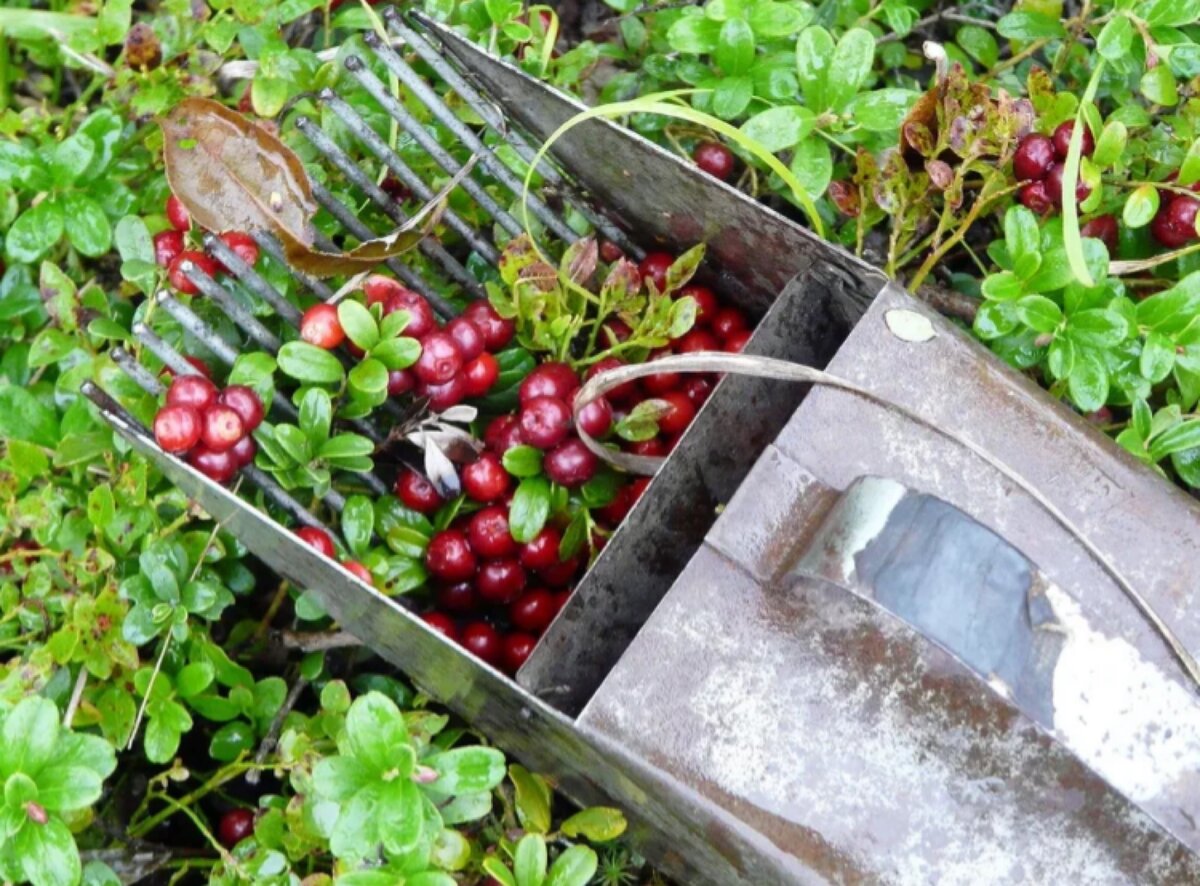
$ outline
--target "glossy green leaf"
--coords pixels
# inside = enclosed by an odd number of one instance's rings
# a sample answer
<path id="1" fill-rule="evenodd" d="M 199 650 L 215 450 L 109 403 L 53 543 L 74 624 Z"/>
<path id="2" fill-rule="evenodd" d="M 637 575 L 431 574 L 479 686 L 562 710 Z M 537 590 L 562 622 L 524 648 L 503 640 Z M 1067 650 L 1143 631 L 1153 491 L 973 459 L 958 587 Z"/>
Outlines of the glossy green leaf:
<path id="1" fill-rule="evenodd" d="M 282 345 L 278 355 L 278 366 L 286 374 L 298 381 L 316 384 L 338 384 L 344 379 L 345 375 L 342 365 L 334 355 L 329 352 L 303 341 L 293 341 Z"/>
<path id="2" fill-rule="evenodd" d="M 1158 189 L 1153 184 L 1144 184 L 1131 191 L 1126 199 L 1122 213 L 1123 223 L 1132 228 L 1144 227 L 1153 219 L 1159 208 L 1160 200 Z"/>
<path id="3" fill-rule="evenodd" d="M 745 136 L 758 142 L 768 151 L 777 152 L 790 148 L 806 137 L 813 130 L 814 114 L 806 108 L 795 105 L 785 105 L 763 111 L 753 116 L 742 125 L 741 130 Z"/>

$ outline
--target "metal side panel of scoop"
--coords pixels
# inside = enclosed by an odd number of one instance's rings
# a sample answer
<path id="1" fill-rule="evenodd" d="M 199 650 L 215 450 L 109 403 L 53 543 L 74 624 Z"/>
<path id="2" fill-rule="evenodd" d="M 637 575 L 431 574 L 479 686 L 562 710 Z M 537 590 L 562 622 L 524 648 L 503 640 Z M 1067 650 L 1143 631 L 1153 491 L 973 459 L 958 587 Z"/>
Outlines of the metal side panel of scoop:
<path id="1" fill-rule="evenodd" d="M 417 685 L 530 766 L 548 776 L 566 794 L 582 804 L 603 803 L 620 807 L 631 818 L 631 838 L 659 868 L 682 882 L 708 884 L 751 883 L 765 885 L 814 882 L 803 867 L 738 818 L 600 734 L 580 727 L 431 629 L 423 621 L 316 552 L 265 513 L 158 448 L 153 439 L 106 394 L 90 382 L 83 389 L 117 433 L 281 577 L 316 594 L 330 615 L 380 656 L 406 673 Z"/>
<path id="2" fill-rule="evenodd" d="M 682 249 L 704 241 L 718 272 L 718 288 L 725 293 L 737 292 L 740 301 L 762 313 L 790 278 L 820 262 L 839 270 L 847 278 L 847 294 L 858 299 L 846 308 L 857 317 L 886 280 L 881 272 L 837 246 L 832 245 L 745 194 L 705 174 L 664 149 L 614 122 L 595 118 L 571 128 L 550 149 L 573 181 L 584 188 L 597 207 L 639 237 Z M 502 109 L 541 143 L 586 106 L 503 61 L 492 57 L 458 34 L 418 12 L 412 16 Z"/>

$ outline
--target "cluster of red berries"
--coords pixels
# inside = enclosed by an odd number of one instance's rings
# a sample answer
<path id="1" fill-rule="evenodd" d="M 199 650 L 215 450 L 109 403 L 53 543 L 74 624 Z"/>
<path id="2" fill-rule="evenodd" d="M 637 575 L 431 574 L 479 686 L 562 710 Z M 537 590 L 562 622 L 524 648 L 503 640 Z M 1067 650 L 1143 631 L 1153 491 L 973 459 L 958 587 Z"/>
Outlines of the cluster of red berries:
<path id="1" fill-rule="evenodd" d="M 252 462 L 257 450 L 251 434 L 263 420 L 264 410 L 261 400 L 251 388 L 234 384 L 221 390 L 204 375 L 177 375 L 168 388 L 164 406 L 155 417 L 153 427 L 156 440 L 163 450 L 178 455 L 186 455 L 190 464 L 216 482 L 227 483 L 240 468 Z"/>
<path id="2" fill-rule="evenodd" d="M 203 251 L 187 248 L 186 235 L 192 226 L 189 211 L 173 194 L 166 202 L 166 216 L 172 227 L 155 235 L 153 241 L 156 264 L 168 269 L 168 278 L 172 287 L 183 294 L 192 295 L 197 294 L 198 289 L 183 271 L 182 265 L 187 261 L 214 279 L 228 270 L 221 263 Z M 249 234 L 234 231 L 221 233 L 220 238 L 231 251 L 251 267 L 257 262 L 259 255 L 258 245 Z"/>
<path id="3" fill-rule="evenodd" d="M 430 408 L 439 413 L 467 399 L 486 395 L 499 379 L 500 365 L 494 355 L 508 345 L 514 336 L 515 323 L 501 317 L 486 300 L 475 300 L 457 317 L 440 326 L 429 303 L 424 297 L 385 275 L 373 275 L 364 282 L 363 289 L 368 305 L 381 304 L 385 315 L 406 310 L 410 317 L 403 334 L 421 342 L 421 355 L 412 367 L 389 372 L 388 395 L 397 396 L 411 392 L 428 399 Z M 347 339 L 334 305 L 322 303 L 307 310 L 301 319 L 300 334 L 306 342 L 325 349 L 336 348 Z M 352 354 L 363 355 L 350 343 Z"/>
<path id="4" fill-rule="evenodd" d="M 1200 238 L 1197 229 L 1197 216 L 1200 211 L 1200 200 L 1189 196 L 1166 191 L 1160 191 L 1161 198 L 1159 209 L 1151 223 L 1150 230 L 1153 237 L 1163 246 L 1172 249 L 1178 249 Z M 1200 181 L 1189 186 L 1193 192 L 1200 192 Z M 1166 179 L 1173 182 L 1179 175 L 1175 171 Z"/>
<path id="5" fill-rule="evenodd" d="M 1045 214 L 1062 206 L 1063 175 L 1070 141 L 1074 128 L 1074 121 L 1067 121 L 1056 128 L 1051 137 L 1034 132 L 1021 139 L 1014 156 L 1013 167 L 1016 177 L 1025 183 L 1018 192 L 1018 201 L 1036 213 Z M 1085 126 L 1082 137 L 1082 156 L 1091 156 L 1095 146 L 1091 133 Z M 1078 203 L 1084 201 L 1092 190 L 1080 179 L 1076 184 L 1075 196 Z"/>

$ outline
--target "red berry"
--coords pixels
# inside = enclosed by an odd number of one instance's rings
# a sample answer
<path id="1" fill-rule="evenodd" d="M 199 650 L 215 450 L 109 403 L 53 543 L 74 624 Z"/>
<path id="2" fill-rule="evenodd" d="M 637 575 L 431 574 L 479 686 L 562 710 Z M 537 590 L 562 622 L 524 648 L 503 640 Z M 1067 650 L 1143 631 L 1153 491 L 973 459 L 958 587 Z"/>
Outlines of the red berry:
<path id="1" fill-rule="evenodd" d="M 1118 224 L 1114 215 L 1108 214 L 1095 217 L 1081 227 L 1081 236 L 1096 238 L 1104 242 L 1110 255 L 1114 255 L 1117 249 L 1119 234 Z"/>
<path id="2" fill-rule="evenodd" d="M 394 397 L 400 396 L 414 390 L 417 384 L 417 380 L 414 373 L 408 369 L 401 370 L 390 370 L 388 376 L 388 395 Z"/>
<path id="3" fill-rule="evenodd" d="M 345 569 L 365 583 L 374 587 L 374 579 L 370 571 L 362 564 L 353 560 L 345 560 L 341 564 Z"/>
<path id="4" fill-rule="evenodd" d="M 712 318 L 711 327 L 714 333 L 721 338 L 725 339 L 737 332 L 741 332 L 747 328 L 746 318 L 742 312 L 735 308 L 723 308 Z"/>
<path id="5" fill-rule="evenodd" d="M 569 433 L 571 425 L 571 412 L 564 401 L 550 396 L 542 396 L 524 402 L 519 417 L 522 439 L 525 443 L 543 450 L 548 449 L 562 442 Z"/>
<path id="6" fill-rule="evenodd" d="M 1057 127 L 1052 136 L 1053 146 L 1059 158 L 1065 162 L 1068 154 L 1070 141 L 1074 128 L 1074 121 L 1066 121 Z M 1094 139 L 1086 124 L 1083 128 L 1082 143 L 1082 156 L 1091 156 L 1094 150 L 1095 144 Z"/>
<path id="7" fill-rule="evenodd" d="M 239 468 L 253 463 L 257 451 L 257 447 L 254 438 L 248 435 L 242 438 L 232 447 L 227 451 Z"/>
<path id="8" fill-rule="evenodd" d="M 444 500 L 432 483 L 423 476 L 410 469 L 404 469 L 397 478 L 395 485 L 395 494 L 407 508 L 425 515 L 433 513 L 442 505 Z"/>
<path id="9" fill-rule="evenodd" d="M 199 292 L 198 288 L 183 271 L 183 263 L 190 263 L 198 270 L 213 278 L 218 274 L 218 268 L 216 262 L 205 253 L 193 250 L 185 250 L 177 255 L 168 268 L 168 279 L 173 288 L 182 294 L 193 295 Z"/>
<path id="10" fill-rule="evenodd" d="M 1150 225 L 1151 235 L 1162 245 L 1171 249 L 1179 248 L 1197 239 L 1196 220 L 1200 202 L 1194 198 L 1178 195 L 1170 198 L 1165 207 L 1161 208 Z"/>
<path id="11" fill-rule="evenodd" d="M 694 328 L 675 342 L 673 346 L 675 351 L 681 354 L 688 353 L 720 351 L 720 343 L 716 335 L 705 329 L 698 329 Z"/>
<path id="12" fill-rule="evenodd" d="M 682 433 L 695 417 L 696 411 L 695 407 L 690 399 L 684 391 L 671 391 L 659 398 L 668 406 L 658 419 L 658 425 L 661 433 L 673 435 Z"/>
<path id="13" fill-rule="evenodd" d="M 681 376 L 674 372 L 663 372 L 645 377 L 641 380 L 642 386 L 647 393 L 656 396 L 677 388 L 681 382 Z M 669 355 L 670 352 L 664 349 L 651 357 L 651 361 L 657 360 Z"/>
<path id="14" fill-rule="evenodd" d="M 457 374 L 463 363 L 463 357 L 454 339 L 444 332 L 432 332 L 421 340 L 422 349 L 421 354 L 413 368 L 418 378 L 428 384 L 439 385 L 447 383 Z"/>
<path id="15" fill-rule="evenodd" d="M 519 420 L 516 415 L 506 414 L 492 420 L 485 431 L 483 439 L 487 448 L 501 456 L 512 448 L 523 443 L 523 438 Z"/>
<path id="16" fill-rule="evenodd" d="M 221 392 L 217 399 L 218 403 L 228 407 L 236 412 L 242 420 L 244 431 L 247 435 L 255 430 L 262 422 L 264 415 L 264 407 L 256 392 L 250 387 L 243 385 L 230 385 Z"/>
<path id="17" fill-rule="evenodd" d="M 472 622 L 463 629 L 460 643 L 470 652 L 483 661 L 493 666 L 500 663 L 502 652 L 502 645 L 500 636 L 496 630 L 485 622 Z"/>
<path id="18" fill-rule="evenodd" d="M 252 834 L 255 820 L 253 811 L 238 808 L 228 811 L 221 817 L 218 828 L 218 836 L 221 843 L 227 848 L 232 848 Z"/>
<path id="19" fill-rule="evenodd" d="M 745 329 L 732 334 L 724 340 L 724 351 L 731 353 L 741 353 L 750 340 L 752 336 L 752 330 Z"/>
<path id="20" fill-rule="evenodd" d="M 430 384 L 423 382 L 419 382 L 416 390 L 418 395 L 427 398 L 429 407 L 432 411 L 440 413 L 462 402 L 467 397 L 467 388 L 465 379 L 461 373 L 454 376 L 444 384 Z"/>
<path id="21" fill-rule="evenodd" d="M 1065 165 L 1061 163 L 1055 163 L 1051 168 L 1045 180 L 1046 192 L 1055 206 L 1062 206 L 1062 197 L 1063 177 L 1065 169 Z M 1081 178 L 1076 182 L 1075 197 L 1077 203 L 1083 202 L 1092 191 Z"/>
<path id="22" fill-rule="evenodd" d="M 470 519 L 467 530 L 469 542 L 474 552 L 483 557 L 496 558 L 514 556 L 518 551 L 518 544 L 511 536 L 507 508 L 501 505 L 493 505 L 476 512 Z"/>
<path id="23" fill-rule="evenodd" d="M 332 558 L 336 556 L 333 540 L 330 534 L 319 528 L 306 526 L 296 530 L 295 534 L 302 540 L 326 557 Z"/>
<path id="24" fill-rule="evenodd" d="M 172 194 L 168 199 L 166 203 L 166 215 L 169 222 L 176 230 L 183 232 L 189 231 L 191 224 L 190 214 L 188 210 L 180 200 Z"/>
<path id="25" fill-rule="evenodd" d="M 384 314 L 389 315 L 398 311 L 406 311 L 409 315 L 409 320 L 402 331 L 406 336 L 421 339 L 435 332 L 437 328 L 437 322 L 431 306 L 425 298 L 419 294 L 403 287 L 398 287 L 398 291 L 391 295 L 384 304 Z"/>
<path id="26" fill-rule="evenodd" d="M 579 380 L 576 374 L 567 364 L 559 362 L 546 362 L 533 369 L 522 382 L 519 389 L 519 401 L 524 404 L 536 398 L 550 397 L 565 402 L 569 402 L 571 394 L 579 385 Z"/>
<path id="27" fill-rule="evenodd" d="M 175 259 L 184 251 L 185 245 L 184 235 L 181 231 L 170 229 L 156 234 L 153 239 L 155 262 L 162 267 L 169 267 Z"/>
<path id="28" fill-rule="evenodd" d="M 345 340 L 345 333 L 339 319 L 337 309 L 333 304 L 319 303 L 309 308 L 302 316 L 300 326 L 300 335 L 303 340 L 317 347 L 329 350 L 336 348 Z"/>
<path id="29" fill-rule="evenodd" d="M 539 636 L 552 621 L 555 614 L 554 600 L 551 594 L 545 590 L 536 589 L 528 591 L 511 604 L 510 611 L 510 621 L 519 629 Z"/>
<path id="30" fill-rule="evenodd" d="M 598 250 L 600 259 L 604 262 L 610 264 L 616 262 L 625 256 L 621 248 L 611 241 L 607 240 L 602 240 L 599 244 Z"/>
<path id="31" fill-rule="evenodd" d="M 558 613 L 565 605 L 570 598 L 572 593 L 573 592 L 569 589 L 556 592 L 553 594 L 554 602 L 554 610 L 556 617 Z"/>
<path id="32" fill-rule="evenodd" d="M 481 597 L 492 603 L 507 605 L 517 598 L 524 589 L 526 582 L 526 573 L 516 558 L 507 558 L 487 561 L 481 566 L 475 579 L 475 587 Z"/>
<path id="33" fill-rule="evenodd" d="M 217 404 L 206 410 L 201 418 L 201 438 L 206 448 L 216 452 L 223 452 L 232 448 L 245 434 L 245 427 L 239 414 L 228 406 Z"/>
<path id="34" fill-rule="evenodd" d="M 722 181 L 728 181 L 734 170 L 735 159 L 733 154 L 727 147 L 717 142 L 705 141 L 698 144 L 694 150 L 692 157 L 697 166 L 703 171 Z"/>
<path id="35" fill-rule="evenodd" d="M 567 585 L 576 577 L 581 561 L 577 556 L 542 569 L 538 571 L 539 576 L 548 584 L 555 587 L 562 587 Z"/>
<path id="36" fill-rule="evenodd" d="M 487 350 L 496 352 L 504 348 L 512 339 L 515 333 L 515 322 L 510 319 L 502 318 L 491 304 L 485 300 L 477 300 L 470 303 L 463 312 L 461 316 L 472 323 L 482 333 Z"/>
<path id="37" fill-rule="evenodd" d="M 197 372 L 187 374 L 198 374 L 207 379 L 211 379 L 211 371 L 207 365 L 200 359 L 192 356 L 188 356 L 184 358 Z M 173 369 L 168 366 L 163 368 L 160 373 L 160 377 L 174 379 L 177 374 Z"/>
<path id="38" fill-rule="evenodd" d="M 579 411 L 577 425 L 580 430 L 594 438 L 600 438 L 609 430 L 613 422 L 613 411 L 611 405 L 604 396 L 591 401 Z"/>
<path id="39" fill-rule="evenodd" d="M 465 613 L 473 611 L 480 604 L 474 586 L 471 581 L 464 581 L 441 587 L 438 591 L 437 598 L 439 607 L 452 612 Z"/>
<path id="40" fill-rule="evenodd" d="M 1045 181 L 1037 181 L 1025 184 L 1018 190 L 1018 199 L 1020 203 L 1038 215 L 1045 215 L 1053 210 L 1054 204 L 1050 197 Z"/>
<path id="41" fill-rule="evenodd" d="M 607 319 L 603 325 L 604 329 L 611 339 L 617 342 L 626 342 L 632 333 L 632 328 L 624 321 L 619 318 L 614 318 Z"/>
<path id="42" fill-rule="evenodd" d="M 367 277 L 362 285 L 366 303 L 368 307 L 377 303 L 384 304 L 394 295 L 409 291 L 396 280 L 381 274 L 374 274 Z"/>
<path id="43" fill-rule="evenodd" d="M 482 353 L 464 365 L 462 373 L 468 397 L 480 397 L 486 395 L 497 382 L 500 372 L 499 363 L 491 353 Z"/>
<path id="44" fill-rule="evenodd" d="M 1019 143 L 1014 156 L 1013 165 L 1014 173 L 1020 181 L 1036 181 L 1044 179 L 1051 169 L 1052 164 L 1056 161 L 1054 144 L 1050 138 L 1044 135 L 1034 133 L 1026 136 Z"/>
<path id="45" fill-rule="evenodd" d="M 630 484 L 630 488 L 633 493 L 635 503 L 642 495 L 651 482 L 651 478 L 647 477 L 639 477 Z"/>
<path id="46" fill-rule="evenodd" d="M 600 518 L 609 525 L 614 527 L 621 523 L 632 508 L 635 502 L 630 485 L 618 488 L 611 502 L 598 511 Z"/>
<path id="47" fill-rule="evenodd" d="M 195 409 L 184 405 L 169 405 L 157 413 L 153 426 L 155 438 L 162 449 L 167 452 L 177 454 L 184 453 L 196 446 L 200 442 L 202 427 L 201 417 Z"/>
<path id="48" fill-rule="evenodd" d="M 426 552 L 426 565 L 430 573 L 442 580 L 450 583 L 464 581 L 471 578 L 475 575 L 477 563 L 466 537 L 460 530 L 448 529 L 435 534 L 431 540 Z"/>
<path id="49" fill-rule="evenodd" d="M 549 452 L 545 457 L 543 463 L 543 471 L 551 481 L 569 488 L 577 487 L 585 483 L 594 476 L 598 462 L 597 456 L 580 440 L 575 438 L 561 444 Z"/>
<path id="50" fill-rule="evenodd" d="M 259 256 L 259 247 L 251 235 L 238 231 L 231 231 L 220 234 L 220 238 L 228 248 L 246 264 L 252 267 L 257 263 Z M 221 272 L 229 273 L 228 269 L 221 265 Z"/>
<path id="51" fill-rule="evenodd" d="M 528 569 L 540 570 L 557 566 L 560 562 L 559 549 L 562 538 L 558 530 L 548 526 L 542 529 L 532 540 L 522 546 L 520 556 L 520 563 Z"/>
<path id="52" fill-rule="evenodd" d="M 234 477 L 238 469 L 238 465 L 232 450 L 221 452 L 214 452 L 203 447 L 199 446 L 189 452 L 188 461 L 193 467 L 217 483 L 226 483 Z"/>
<path id="53" fill-rule="evenodd" d="M 644 282 L 652 283 L 659 293 L 665 292 L 667 287 L 667 274 L 675 259 L 670 254 L 663 252 L 650 252 L 639 264 L 639 271 Z"/>
<path id="54" fill-rule="evenodd" d="M 467 496 L 473 500 L 486 503 L 495 501 L 504 495 L 509 489 L 510 479 L 498 456 L 490 452 L 483 452 L 474 463 L 465 466 L 461 471 L 462 485 Z"/>
<path id="55" fill-rule="evenodd" d="M 697 310 L 696 323 L 701 325 L 709 323 L 721 306 L 714 292 L 707 287 L 695 284 L 690 284 L 678 291 L 678 297 L 690 297 L 696 302 Z"/>
<path id="56" fill-rule="evenodd" d="M 485 351 L 485 341 L 482 333 L 471 320 L 461 316 L 453 319 L 446 324 L 443 331 L 452 338 L 458 347 L 462 359 L 465 363 L 473 360 Z"/>
<path id="57" fill-rule="evenodd" d="M 647 440 L 639 441 L 630 444 L 628 451 L 635 455 L 657 457 L 665 456 L 668 451 L 665 443 L 661 438 L 655 437 Z"/>
<path id="58" fill-rule="evenodd" d="M 459 636 L 457 628 L 453 620 L 448 616 L 440 612 L 432 611 L 424 614 L 422 618 L 429 626 L 433 630 L 445 636 L 454 642 L 459 642 Z"/>
<path id="59" fill-rule="evenodd" d="M 702 376 L 695 376 L 685 381 L 682 390 L 697 410 L 709 397 L 714 387 L 713 382 Z"/>
<path id="60" fill-rule="evenodd" d="M 411 198 L 412 194 L 410 189 L 399 179 L 394 175 L 389 173 L 380 184 L 380 188 L 397 203 L 402 203 Z"/>
<path id="61" fill-rule="evenodd" d="M 522 633 L 511 633 L 504 637 L 503 644 L 502 658 L 506 670 L 511 673 L 517 672 L 530 656 L 537 642 L 535 637 Z"/>
<path id="62" fill-rule="evenodd" d="M 198 413 L 202 413 L 217 402 L 218 396 L 218 391 L 215 385 L 207 378 L 197 375 L 180 375 L 175 378 L 168 389 L 165 400 L 167 406 L 182 406 L 194 409 Z"/>
<path id="63" fill-rule="evenodd" d="M 630 381 L 622 384 L 610 390 L 604 395 L 612 404 L 621 405 L 627 405 L 641 397 L 640 388 L 637 381 Z M 608 357 L 599 361 L 589 368 L 585 377 L 589 380 L 600 373 L 625 365 L 618 357 Z"/>

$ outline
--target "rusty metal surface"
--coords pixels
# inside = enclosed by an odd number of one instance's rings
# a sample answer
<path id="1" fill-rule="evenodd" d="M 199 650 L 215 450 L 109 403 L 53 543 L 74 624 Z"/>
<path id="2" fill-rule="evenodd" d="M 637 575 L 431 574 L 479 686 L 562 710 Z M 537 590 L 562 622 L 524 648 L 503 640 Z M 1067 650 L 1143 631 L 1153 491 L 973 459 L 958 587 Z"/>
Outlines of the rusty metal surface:
<path id="1" fill-rule="evenodd" d="M 680 250 L 705 241 L 718 270 L 717 288 L 762 313 L 791 277 L 819 263 L 846 277 L 848 294 L 858 298 L 850 308 L 856 317 L 886 280 L 880 271 L 840 248 L 830 244 L 743 193 L 698 171 L 695 166 L 623 127 L 603 119 L 591 119 L 572 128 L 557 141 L 550 151 L 600 210 L 637 235 L 637 239 L 648 247 L 652 241 Z M 538 143 L 587 107 L 511 65 L 488 55 L 461 36 L 417 12 L 413 17 Z"/>
<path id="2" fill-rule="evenodd" d="M 914 519 L 898 505 L 928 500 L 882 482 L 829 509 L 830 492 L 787 455 L 772 446 L 729 506 L 705 544 L 580 717 L 741 817 L 807 866 L 811 875 L 839 883 L 1194 883 L 1200 876 L 1200 860 L 950 653 L 886 609 L 833 580 L 796 569 L 806 550 L 831 562 L 860 553 L 862 542 L 878 538 L 895 563 L 930 555 L 930 549 L 904 551 L 888 533 Z M 918 520 L 959 536 L 952 547 L 940 551 L 942 591 L 970 597 L 977 564 L 966 552 L 985 553 L 997 571 L 992 581 L 1037 581 L 1032 563 L 961 513 L 930 506 Z M 768 525 L 787 527 L 810 504 L 826 518 L 773 538 L 737 531 L 766 517 Z M 890 580 L 920 601 L 925 577 L 912 570 Z M 954 606 L 941 613 L 953 622 Z"/>
<path id="3" fill-rule="evenodd" d="M 715 519 L 717 507 L 732 495 L 758 455 L 783 427 L 805 392 L 801 386 L 781 387 L 768 381 L 731 376 L 719 384 L 644 495 L 612 537 L 517 676 L 520 684 L 566 713 L 580 710 L 689 560 Z M 745 352 L 786 358 L 818 366 L 825 364 L 851 325 L 838 311 L 842 281 L 815 270 L 790 281 L 756 329 Z"/>

